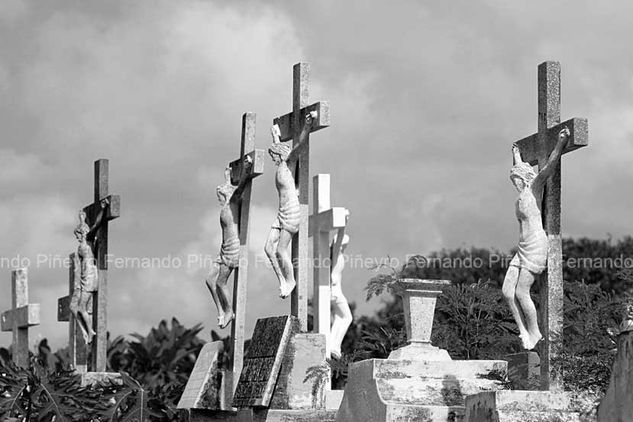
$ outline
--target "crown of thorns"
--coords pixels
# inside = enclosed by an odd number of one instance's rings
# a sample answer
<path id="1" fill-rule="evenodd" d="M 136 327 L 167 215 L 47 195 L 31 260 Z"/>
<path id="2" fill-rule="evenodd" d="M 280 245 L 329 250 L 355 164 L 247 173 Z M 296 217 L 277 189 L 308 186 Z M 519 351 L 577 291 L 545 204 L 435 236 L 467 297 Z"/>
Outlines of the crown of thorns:
<path id="1" fill-rule="evenodd" d="M 521 178 L 524 182 L 529 184 L 533 181 L 536 176 L 536 174 L 533 169 L 532 166 L 525 162 L 521 162 L 513 166 L 510 172 L 510 180 L 516 177 Z"/>

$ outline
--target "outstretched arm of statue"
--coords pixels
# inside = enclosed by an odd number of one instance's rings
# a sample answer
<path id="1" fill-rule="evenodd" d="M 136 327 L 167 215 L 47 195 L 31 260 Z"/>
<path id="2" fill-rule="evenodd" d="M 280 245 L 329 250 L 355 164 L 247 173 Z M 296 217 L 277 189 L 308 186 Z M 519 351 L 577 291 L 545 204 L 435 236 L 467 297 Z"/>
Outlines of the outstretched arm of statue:
<path id="1" fill-rule="evenodd" d="M 233 201 L 238 201 L 240 200 L 246 185 L 249 180 L 249 170 L 252 165 L 252 159 L 250 156 L 246 156 L 243 161 L 240 177 L 240 181 L 231 199 Z"/>
<path id="2" fill-rule="evenodd" d="M 299 152 L 301 147 L 307 142 L 312 126 L 313 121 L 317 118 L 317 111 L 313 111 L 307 114 L 306 113 L 304 124 L 301 131 L 298 142 L 295 143 L 292 150 L 289 155 L 287 161 L 289 165 L 298 159 Z"/>
<path id="3" fill-rule="evenodd" d="M 554 149 L 551 153 L 546 164 L 539 172 L 533 182 L 533 186 L 537 187 L 537 188 L 543 185 L 548 177 L 550 176 L 555 168 L 558 161 L 561 158 L 563 150 L 567 143 L 570 135 L 570 130 L 566 127 L 560 131 L 558 135 L 558 140 L 556 145 Z"/>

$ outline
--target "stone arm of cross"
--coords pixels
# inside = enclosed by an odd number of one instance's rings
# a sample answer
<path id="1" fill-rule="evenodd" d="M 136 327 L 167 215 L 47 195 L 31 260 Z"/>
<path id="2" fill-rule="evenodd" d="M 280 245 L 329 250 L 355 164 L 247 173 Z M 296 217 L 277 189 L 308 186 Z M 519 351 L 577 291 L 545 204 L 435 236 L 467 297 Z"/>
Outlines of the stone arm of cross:
<path id="1" fill-rule="evenodd" d="M 570 130 L 566 127 L 559 132 L 557 144 L 551 153 L 546 163 L 536 176 L 532 184 L 535 189 L 540 189 L 544 185 L 546 180 L 553 172 L 561 156 L 570 136 Z"/>
<path id="2" fill-rule="evenodd" d="M 109 198 L 105 198 L 100 201 L 100 209 L 96 217 L 92 226 L 86 236 L 86 240 L 90 241 L 90 242 L 94 241 L 97 232 L 105 220 L 104 217 L 110 202 Z"/>
<path id="3" fill-rule="evenodd" d="M 237 202 L 241 200 L 244 189 L 246 185 L 250 179 L 249 174 L 249 169 L 253 166 L 253 161 L 250 156 L 246 156 L 243 161 L 241 170 L 240 175 L 240 179 L 237 187 L 234 193 L 231 198 L 231 202 Z M 230 181 L 230 167 L 229 170 L 229 177 L 228 175 Z"/>
<path id="4" fill-rule="evenodd" d="M 316 120 L 317 116 L 317 111 L 312 111 L 306 114 L 304 124 L 301 131 L 298 142 L 293 145 L 293 148 L 288 157 L 287 160 L 288 165 L 292 165 L 298 158 L 302 147 L 307 141 L 312 128 L 312 123 Z"/>

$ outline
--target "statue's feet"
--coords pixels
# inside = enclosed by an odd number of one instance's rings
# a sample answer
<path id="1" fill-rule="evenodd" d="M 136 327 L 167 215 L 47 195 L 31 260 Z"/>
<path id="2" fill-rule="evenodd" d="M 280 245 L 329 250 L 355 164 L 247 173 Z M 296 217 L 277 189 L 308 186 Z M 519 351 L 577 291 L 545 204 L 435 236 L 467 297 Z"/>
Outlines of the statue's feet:
<path id="1" fill-rule="evenodd" d="M 342 355 L 342 354 L 340 349 L 333 349 L 330 351 L 330 355 L 332 359 L 340 360 Z"/>
<path id="2" fill-rule="evenodd" d="M 218 316 L 218 323 L 219 327 L 223 329 L 224 328 L 228 326 L 235 317 L 235 315 L 233 311 L 229 311 L 229 312 L 222 314 Z"/>
<path id="3" fill-rule="evenodd" d="M 280 298 L 287 298 L 292 292 L 296 286 L 296 282 L 294 280 L 290 282 L 285 281 L 280 284 L 280 295 L 279 293 Z"/>
<path id="4" fill-rule="evenodd" d="M 522 338 L 523 343 L 523 347 L 527 350 L 531 350 L 535 348 L 538 343 L 542 338 L 542 336 L 540 332 L 531 335 L 529 334 L 524 338 Z"/>

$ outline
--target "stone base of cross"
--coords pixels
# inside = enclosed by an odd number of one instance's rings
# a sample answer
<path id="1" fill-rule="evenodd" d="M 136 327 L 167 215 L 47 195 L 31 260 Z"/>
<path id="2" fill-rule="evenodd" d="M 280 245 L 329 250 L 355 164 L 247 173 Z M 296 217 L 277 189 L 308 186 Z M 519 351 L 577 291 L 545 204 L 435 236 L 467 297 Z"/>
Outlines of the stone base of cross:
<path id="1" fill-rule="evenodd" d="M 20 268 L 12 271 L 12 278 L 11 282 L 12 290 L 12 309 L 1 314 L 1 327 L 2 331 L 13 331 L 12 356 L 13 362 L 20 367 L 29 367 L 29 340 L 28 333 L 29 327 L 39 325 L 40 321 L 40 304 L 29 304 L 28 299 L 28 274 L 26 268 Z"/>

